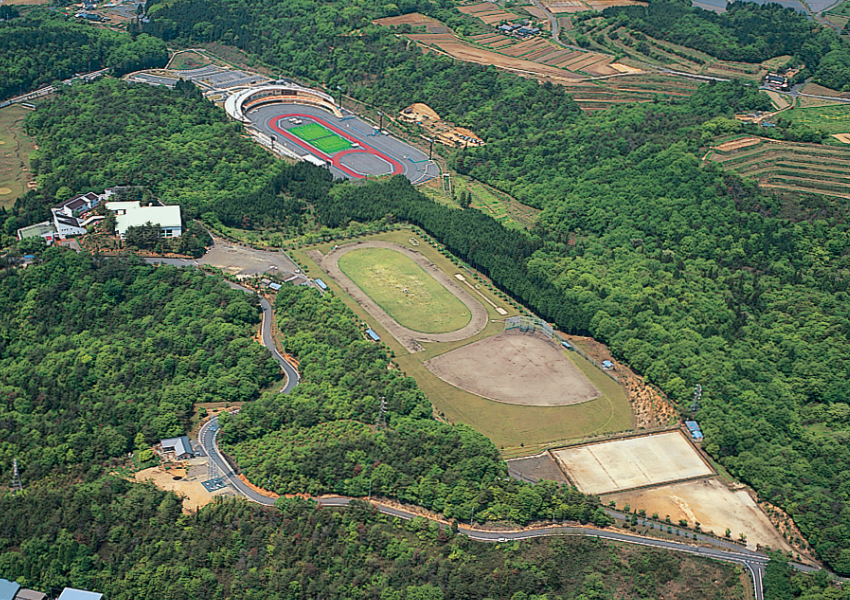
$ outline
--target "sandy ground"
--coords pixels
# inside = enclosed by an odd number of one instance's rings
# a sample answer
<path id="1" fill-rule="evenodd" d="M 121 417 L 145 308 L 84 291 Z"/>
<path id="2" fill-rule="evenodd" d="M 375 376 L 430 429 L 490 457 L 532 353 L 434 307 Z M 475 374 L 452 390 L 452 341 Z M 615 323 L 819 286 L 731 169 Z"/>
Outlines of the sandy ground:
<path id="1" fill-rule="evenodd" d="M 846 144 L 850 144 L 850 133 L 843 133 L 839 134 L 833 134 L 833 137 L 837 139 L 839 141 Z"/>
<path id="2" fill-rule="evenodd" d="M 512 404 L 532 406 L 564 406 L 582 403 L 599 397 L 600 393 L 556 344 L 539 334 L 530 335 L 517 332 L 505 332 L 459 348 L 425 362 L 424 366 L 438 377 L 449 384 L 490 400 Z"/>
<path id="3" fill-rule="evenodd" d="M 161 466 L 153 467 L 137 472 L 134 477 L 137 482 L 151 481 L 160 489 L 174 492 L 183 497 L 183 511 L 188 514 L 196 512 L 200 508 L 214 501 L 217 496 L 235 496 L 234 492 L 229 488 L 210 493 L 201 485 L 201 481 L 205 481 L 207 477 L 207 458 L 197 458 L 187 461 L 182 461 L 187 465 L 187 470 L 164 471 Z M 181 477 L 179 480 L 174 477 Z"/>
<path id="4" fill-rule="evenodd" d="M 506 461 L 510 475 L 515 478 L 525 481 L 537 482 L 543 479 L 555 481 L 561 483 L 568 483 L 560 469 L 552 458 L 547 452 L 533 457 L 515 459 Z"/>
<path id="5" fill-rule="evenodd" d="M 585 445 L 554 451 L 552 453 L 581 492 L 592 494 L 600 494 L 714 474 L 714 472 L 679 430 L 664 433 Z"/>
<path id="6" fill-rule="evenodd" d="M 347 243 L 323 256 L 317 251 L 312 251 L 308 254 L 357 302 L 410 352 L 417 352 L 422 350 L 421 342 L 452 342 L 464 340 L 478 333 L 488 324 L 488 313 L 482 304 L 474 298 L 447 274 L 420 253 L 395 243 L 378 241 Z M 413 331 L 401 325 L 379 306 L 343 273 L 338 264 L 339 258 L 349 251 L 372 247 L 387 248 L 403 253 L 414 261 L 463 303 L 470 311 L 472 316 L 469 324 L 453 332 L 428 334 Z"/>
<path id="7" fill-rule="evenodd" d="M 704 531 L 712 531 L 718 535 L 724 535 L 727 528 L 731 529 L 731 538 L 738 539 L 739 532 L 746 534 L 748 547 L 755 549 L 757 544 L 787 551 L 793 550 L 748 493 L 743 490 L 731 490 L 721 481 L 715 478 L 662 486 L 650 489 L 612 494 L 603 498 L 603 503 L 616 499 L 618 507 L 628 503 L 633 510 L 645 509 L 649 516 L 656 512 L 663 521 L 668 514 L 675 525 L 681 519 L 686 519 L 691 527 L 698 521 Z"/>

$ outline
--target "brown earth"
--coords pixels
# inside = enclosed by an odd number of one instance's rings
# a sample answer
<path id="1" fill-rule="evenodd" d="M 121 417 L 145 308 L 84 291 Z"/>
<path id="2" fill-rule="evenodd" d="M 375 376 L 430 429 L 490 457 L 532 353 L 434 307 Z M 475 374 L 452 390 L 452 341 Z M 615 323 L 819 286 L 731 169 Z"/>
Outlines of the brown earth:
<path id="1" fill-rule="evenodd" d="M 714 150 L 722 152 L 728 152 L 759 144 L 762 141 L 758 138 L 747 137 L 749 138 L 743 138 L 723 143 L 715 147 Z"/>
<path id="2" fill-rule="evenodd" d="M 205 481 L 207 473 L 206 458 L 186 460 L 186 470 L 166 470 L 162 465 L 137 472 L 134 477 L 137 482 L 150 481 L 158 488 L 167 491 L 172 491 L 183 497 L 183 512 L 187 514 L 193 514 L 200 508 L 211 503 L 219 496 L 234 496 L 234 492 L 228 488 L 211 493 L 201 485 L 201 481 Z"/>
<path id="3" fill-rule="evenodd" d="M 833 137 L 840 141 L 841 142 L 846 144 L 850 144 L 850 133 L 843 133 L 839 134 L 833 134 Z"/>
<path id="4" fill-rule="evenodd" d="M 757 545 L 790 551 L 791 547 L 771 523 L 767 516 L 759 507 L 746 490 L 732 490 L 716 477 L 696 481 L 677 483 L 637 491 L 612 493 L 603 497 L 603 503 L 614 499 L 620 507 L 628 503 L 632 510 L 646 510 L 648 516 L 656 512 L 662 520 L 668 515 L 675 528 L 681 518 L 686 520 L 691 528 L 699 521 L 702 530 L 723 536 L 727 527 L 731 530 L 731 539 L 738 539 L 738 533 L 745 533 L 748 547 L 755 549 Z"/>
<path id="5" fill-rule="evenodd" d="M 459 127 L 454 127 L 451 123 L 441 120 L 438 114 L 426 104 L 420 103 L 414 103 L 399 114 L 399 120 L 409 123 L 417 123 L 432 137 L 438 142 L 451 147 L 467 147 L 484 145 L 483 141 L 471 130 Z M 472 138 L 478 142 L 465 139 L 465 137 Z"/>
<path id="6" fill-rule="evenodd" d="M 404 15 L 384 18 L 373 21 L 374 24 L 385 26 L 395 26 L 407 24 L 417 27 L 425 27 L 428 32 L 438 34 L 452 32 L 449 28 L 441 22 L 437 20 L 418 13 L 412 13 Z"/>
<path id="7" fill-rule="evenodd" d="M 424 362 L 424 366 L 436 376 L 453 386 L 494 401 L 528 406 L 565 406 L 583 403 L 599 397 L 600 392 L 562 351 L 559 346 L 541 334 L 528 335 L 517 332 L 505 332 L 467 345 Z"/>

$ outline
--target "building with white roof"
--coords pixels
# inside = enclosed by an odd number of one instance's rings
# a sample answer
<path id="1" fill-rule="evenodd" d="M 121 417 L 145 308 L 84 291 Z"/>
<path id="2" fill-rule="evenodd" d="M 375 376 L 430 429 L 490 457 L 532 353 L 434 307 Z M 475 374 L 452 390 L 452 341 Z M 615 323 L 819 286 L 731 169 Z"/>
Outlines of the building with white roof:
<path id="1" fill-rule="evenodd" d="M 106 207 L 116 215 L 116 231 L 121 239 L 125 238 L 127 230 L 131 227 L 137 227 L 149 224 L 157 225 L 160 229 L 160 238 L 174 238 L 182 236 L 182 220 L 180 207 L 175 205 L 167 206 L 150 206 L 142 207 L 139 202 L 107 202 Z"/>
<path id="2" fill-rule="evenodd" d="M 100 600 L 103 598 L 103 594 L 70 588 L 65 588 L 57 600 Z"/>

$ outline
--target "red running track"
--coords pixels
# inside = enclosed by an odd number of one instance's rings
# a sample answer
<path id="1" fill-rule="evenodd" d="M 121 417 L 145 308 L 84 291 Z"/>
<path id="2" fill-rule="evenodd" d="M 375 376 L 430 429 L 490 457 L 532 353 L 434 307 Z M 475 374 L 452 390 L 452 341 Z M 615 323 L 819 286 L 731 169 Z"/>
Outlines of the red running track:
<path id="1" fill-rule="evenodd" d="M 373 155 L 389 163 L 393 168 L 392 176 L 404 173 L 404 166 L 399 162 L 331 124 L 317 116 L 295 113 L 278 116 L 274 121 L 270 123 L 270 127 L 281 134 L 289 140 L 313 154 L 332 164 L 340 170 L 354 178 L 361 179 L 365 176 L 341 164 L 341 158 L 349 154 L 358 153 L 364 153 Z M 307 119 L 317 122 L 350 142 L 359 144 L 361 147 L 338 152 L 332 157 L 326 154 L 300 138 L 277 125 L 282 119 L 288 119 L 294 117 Z"/>

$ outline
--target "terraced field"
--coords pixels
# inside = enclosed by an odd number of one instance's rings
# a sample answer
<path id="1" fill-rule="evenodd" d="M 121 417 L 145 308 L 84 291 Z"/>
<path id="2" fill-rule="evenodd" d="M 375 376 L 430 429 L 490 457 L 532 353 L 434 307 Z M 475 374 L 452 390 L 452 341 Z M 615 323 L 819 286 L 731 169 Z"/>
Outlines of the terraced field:
<path id="1" fill-rule="evenodd" d="M 812 144 L 782 142 L 752 137 L 733 143 L 727 142 L 711 150 L 707 158 L 719 163 L 725 168 L 758 180 L 762 187 L 792 193 L 810 193 L 850 199 L 850 149 Z"/>

